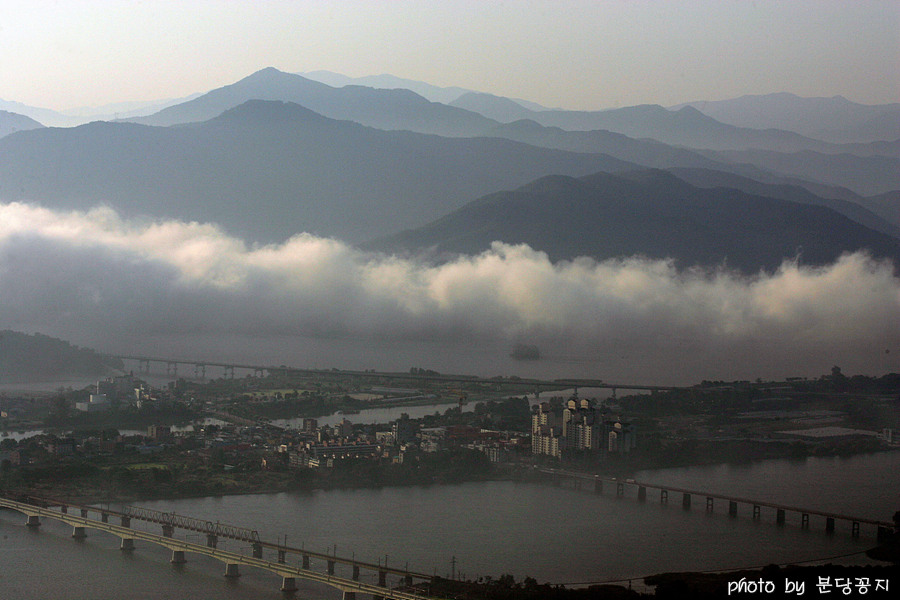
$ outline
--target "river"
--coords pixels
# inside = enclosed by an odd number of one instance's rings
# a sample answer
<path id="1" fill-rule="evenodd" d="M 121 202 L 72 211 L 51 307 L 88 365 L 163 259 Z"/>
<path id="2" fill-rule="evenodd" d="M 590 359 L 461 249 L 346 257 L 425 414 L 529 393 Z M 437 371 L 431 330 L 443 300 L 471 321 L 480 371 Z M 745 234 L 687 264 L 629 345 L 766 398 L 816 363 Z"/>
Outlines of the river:
<path id="1" fill-rule="evenodd" d="M 510 573 L 518 579 L 529 575 L 541 581 L 570 584 L 633 579 L 663 571 L 731 569 L 768 564 L 808 561 L 846 555 L 842 562 L 866 562 L 859 553 L 874 545 L 873 530 L 864 527 L 861 539 L 851 539 L 848 524 L 839 522 L 835 536 L 825 535 L 823 523 L 813 517 L 810 530 L 801 530 L 796 516 L 789 513 L 786 527 L 775 526 L 774 515 L 764 511 L 762 521 L 753 521 L 744 505 L 738 518 L 729 518 L 725 505 L 708 514 L 700 502 L 686 512 L 676 497 L 666 507 L 651 492 L 643 505 L 630 495 L 618 499 L 610 488 L 599 496 L 589 491 L 504 481 L 421 487 L 316 491 L 142 502 L 142 506 L 258 529 L 262 538 L 320 551 L 336 553 L 447 576 L 455 557 L 457 570 L 469 578 Z M 73 598 L 281 598 L 277 576 L 245 568 L 237 582 L 222 578 L 222 565 L 193 555 L 185 567 L 170 567 L 166 550 L 139 544 L 131 555 L 118 551 L 118 539 L 94 532 L 83 542 L 72 541 L 68 527 L 46 519 L 38 532 L 27 530 L 20 514 L 0 510 L 0 559 L 6 567 L 0 576 L 0 589 L 11 591 L 3 597 L 28 598 L 68 597 Z M 739 467 L 722 465 L 641 472 L 635 478 L 649 482 L 745 496 L 887 520 L 900 506 L 900 481 L 890 475 L 900 472 L 900 451 L 845 458 L 810 458 L 799 461 L 772 460 Z M 326 589 L 304 586 L 298 598 L 340 597 Z M 228 541 L 225 550 L 249 553 L 247 545 Z"/>
<path id="2" fill-rule="evenodd" d="M 345 419 L 355 424 L 380 424 L 389 423 L 398 419 L 405 413 L 412 419 L 417 419 L 437 413 L 443 414 L 449 409 L 459 407 L 458 403 L 454 401 L 449 402 L 404 406 L 381 407 L 364 409 L 352 414 L 344 414 L 337 412 L 330 415 L 318 417 L 317 422 L 319 426 L 332 426 Z M 531 405 L 537 404 L 552 397 L 568 398 L 575 392 L 574 388 L 544 392 L 537 396 L 532 393 L 510 396 L 508 397 L 526 397 Z M 586 388 L 578 389 L 579 397 L 601 400 L 608 398 L 612 394 L 610 390 L 603 388 Z M 302 426 L 304 418 L 296 418 L 272 420 L 272 424 L 282 427 L 298 428 Z M 473 411 L 476 405 L 485 400 L 471 400 L 461 406 L 463 412 Z"/>

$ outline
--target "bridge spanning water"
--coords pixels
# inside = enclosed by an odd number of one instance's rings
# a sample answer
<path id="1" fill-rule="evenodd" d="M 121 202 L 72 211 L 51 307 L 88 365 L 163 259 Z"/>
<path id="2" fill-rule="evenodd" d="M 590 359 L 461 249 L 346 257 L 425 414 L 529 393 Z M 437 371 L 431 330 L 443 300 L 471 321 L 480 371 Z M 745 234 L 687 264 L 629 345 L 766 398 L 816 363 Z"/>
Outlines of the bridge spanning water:
<path id="1" fill-rule="evenodd" d="M 431 581 L 431 575 L 357 560 L 332 554 L 320 553 L 261 540 L 255 530 L 137 507 L 127 506 L 121 511 L 42 498 L 29 498 L 27 502 L 0 497 L 0 507 L 20 512 L 26 516 L 26 526 L 39 527 L 41 518 L 55 519 L 73 527 L 72 538 L 85 538 L 87 528 L 102 531 L 121 538 L 121 551 L 133 551 L 137 540 L 162 546 L 172 551 L 171 563 L 185 564 L 185 554 L 197 554 L 211 557 L 225 564 L 224 576 L 232 578 L 240 577 L 240 566 L 252 567 L 271 572 L 282 577 L 281 591 L 292 592 L 297 590 L 297 578 L 319 583 L 341 590 L 346 600 L 355 599 L 357 593 L 371 594 L 374 599 L 395 600 L 428 600 L 430 596 L 423 595 L 412 588 L 415 580 Z M 251 555 L 218 549 L 220 539 L 230 539 L 249 543 L 252 550 Z M 177 528 L 206 535 L 206 544 L 194 543 L 173 537 Z M 131 527 L 132 519 L 161 525 L 162 533 L 156 534 Z M 378 585 L 360 581 L 360 573 L 364 570 L 374 571 L 378 577 Z M 335 564 L 351 566 L 351 578 L 335 575 Z M 387 585 L 388 574 L 402 577 L 403 585 L 394 589 Z M 277 558 L 274 562 L 264 558 L 264 549 L 275 550 Z M 311 569 L 314 560 L 325 564 L 324 572 Z M 292 555 L 300 557 L 299 567 L 291 563 L 288 559 Z M 119 524 L 110 523 L 110 518 L 117 519 Z"/>
<path id="2" fill-rule="evenodd" d="M 787 512 L 800 514 L 802 528 L 807 529 L 810 525 L 810 515 L 825 519 L 825 532 L 834 533 L 836 520 L 851 523 L 851 535 L 859 538 L 862 524 L 873 528 L 877 539 L 882 542 L 893 531 L 894 523 L 832 512 L 786 505 L 773 502 L 656 484 L 630 479 L 621 479 L 562 469 L 535 467 L 536 471 L 549 475 L 559 484 L 564 477 L 573 481 L 577 487 L 586 482 L 591 485 L 596 493 L 603 493 L 605 484 L 615 488 L 616 496 L 621 497 L 625 495 L 626 487 L 636 489 L 638 501 L 647 501 L 647 490 L 656 490 L 660 503 L 668 504 L 670 493 L 681 494 L 682 507 L 687 510 L 691 508 L 693 498 L 705 498 L 705 507 L 708 512 L 713 512 L 716 501 L 728 502 L 728 516 L 737 517 L 739 505 L 751 506 L 753 519 L 760 520 L 762 508 L 775 509 L 775 524 L 785 525 Z"/>
<path id="3" fill-rule="evenodd" d="M 427 382 L 498 384 L 519 385 L 525 388 L 537 389 L 546 388 L 601 388 L 613 390 L 613 395 L 619 389 L 649 391 L 662 391 L 684 389 L 676 386 L 665 386 L 625 383 L 612 383 L 597 379 L 575 379 L 571 378 L 548 380 L 525 378 L 488 378 L 460 375 L 418 374 L 391 372 L 361 371 L 330 369 L 306 369 L 286 366 L 256 365 L 210 361 L 154 357 L 139 355 L 114 355 L 115 358 L 138 362 L 138 373 L 150 373 L 152 364 L 165 365 L 167 376 L 177 377 L 179 366 L 189 367 L 196 379 L 205 380 L 208 367 L 220 369 L 223 378 L 234 378 L 236 369 L 252 372 L 254 376 L 261 377 L 267 373 L 292 373 L 306 375 L 341 377 L 362 377 L 379 379 L 406 380 Z"/>
<path id="4" fill-rule="evenodd" d="M 88 529 L 99 530 L 120 538 L 122 550 L 134 550 L 136 542 L 163 546 L 171 551 L 171 563 L 184 563 L 186 554 L 204 555 L 225 564 L 225 577 L 237 577 L 244 569 L 252 567 L 259 572 L 270 572 L 282 577 L 281 588 L 288 592 L 295 589 L 301 580 L 331 587 L 342 592 L 348 600 L 363 592 L 377 598 L 426 599 L 430 575 L 382 564 L 373 564 L 334 554 L 317 552 L 262 540 L 256 530 L 137 506 L 110 507 L 83 505 L 46 498 L 0 499 L 0 506 L 25 514 L 29 525 L 38 525 L 42 519 L 53 519 L 71 526 L 73 538 L 84 537 Z M 747 497 L 701 491 L 701 485 L 659 485 L 644 480 L 618 479 L 562 469 L 541 468 L 537 470 L 559 485 L 573 484 L 578 488 L 619 498 L 637 499 L 638 503 L 652 499 L 664 504 L 676 499 L 684 509 L 692 509 L 692 504 L 702 506 L 705 497 L 707 511 L 723 513 L 726 506 L 728 517 L 736 518 L 740 514 L 785 526 L 784 513 L 794 513 L 785 535 L 794 528 L 806 527 L 823 530 L 830 536 L 835 532 L 835 521 L 845 522 L 839 531 L 847 531 L 854 537 L 883 537 L 892 531 L 893 523 L 872 518 L 855 517 L 840 510 L 819 510 Z M 226 540 L 237 540 L 243 551 L 231 547 L 225 551 Z M 188 532 L 176 539 L 173 534 L 177 531 Z M 418 580 L 418 590 L 411 585 Z M 188 540 L 193 537 L 197 538 L 196 544 Z"/>

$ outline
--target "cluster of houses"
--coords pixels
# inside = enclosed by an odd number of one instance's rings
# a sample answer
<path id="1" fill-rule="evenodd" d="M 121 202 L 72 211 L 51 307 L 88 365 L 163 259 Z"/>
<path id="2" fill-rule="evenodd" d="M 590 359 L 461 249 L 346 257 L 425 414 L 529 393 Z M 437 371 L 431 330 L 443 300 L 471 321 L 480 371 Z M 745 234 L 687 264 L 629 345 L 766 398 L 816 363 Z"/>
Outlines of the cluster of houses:
<path id="1" fill-rule="evenodd" d="M 178 431 L 159 425 L 150 426 L 146 433 L 133 431 L 112 439 L 99 439 L 45 436 L 40 443 L 48 455 L 60 457 L 85 452 L 105 454 L 128 452 L 151 454 L 170 448 L 177 448 L 231 464 L 242 464 L 260 460 L 263 468 L 285 465 L 293 469 L 331 468 L 350 461 L 365 460 L 402 464 L 413 453 L 432 453 L 455 448 L 465 448 L 484 453 L 493 464 L 529 460 L 532 454 L 563 458 L 574 453 L 626 453 L 635 447 L 635 434 L 631 424 L 595 407 L 593 401 L 573 397 L 562 405 L 545 403 L 532 407 L 532 432 L 495 430 L 464 424 L 450 424 L 438 427 L 426 427 L 406 414 L 386 426 L 355 426 L 345 418 L 332 425 L 322 426 L 313 418 L 303 419 L 300 426 L 283 428 L 247 420 L 242 426 L 216 420 Z M 138 405 L 149 402 L 161 402 L 166 394 L 151 390 L 130 375 L 99 381 L 95 393 L 75 407 L 84 412 L 102 411 L 125 402 Z M 26 462 L 18 449 L 7 446 L 0 458 L 16 465 Z"/>
<path id="2" fill-rule="evenodd" d="M 512 459 L 517 450 L 527 445 L 527 436 L 521 433 L 496 431 L 461 425 L 451 425 L 442 427 L 422 428 L 419 422 L 409 418 L 408 414 L 402 414 L 400 418 L 391 423 L 389 430 L 375 431 L 354 429 L 351 423 L 345 419 L 331 427 L 318 427 L 315 419 L 304 419 L 302 428 L 296 435 L 297 443 L 281 445 L 280 451 L 287 453 L 290 468 L 331 468 L 343 461 L 366 459 L 386 461 L 402 464 L 409 452 L 421 452 L 430 453 L 452 448 L 467 448 L 485 453 L 492 462 L 507 462 Z"/>
<path id="3" fill-rule="evenodd" d="M 561 408 L 545 402 L 532 408 L 532 453 L 536 455 L 546 455 L 560 459 L 573 453 L 626 454 L 636 447 L 636 437 L 632 425 L 618 417 L 614 417 L 597 408 L 592 400 L 578 398 L 573 396 Z"/>

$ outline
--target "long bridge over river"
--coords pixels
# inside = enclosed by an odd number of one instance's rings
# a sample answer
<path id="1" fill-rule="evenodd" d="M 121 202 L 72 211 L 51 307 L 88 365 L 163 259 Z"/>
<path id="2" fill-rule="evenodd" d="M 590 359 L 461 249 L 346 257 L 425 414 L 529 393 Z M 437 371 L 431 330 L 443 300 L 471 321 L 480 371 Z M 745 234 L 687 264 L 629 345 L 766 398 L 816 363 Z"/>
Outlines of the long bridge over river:
<path id="1" fill-rule="evenodd" d="M 33 497 L 14 499 L 0 497 L 0 507 L 24 513 L 27 526 L 38 527 L 42 518 L 54 519 L 72 526 L 73 538 L 85 538 L 87 529 L 95 529 L 119 537 L 122 551 L 133 551 L 137 540 L 171 549 L 173 565 L 186 563 L 185 554 L 205 555 L 225 563 L 225 577 L 239 577 L 241 567 L 251 567 L 271 572 L 282 577 L 281 589 L 286 592 L 297 591 L 297 579 L 315 582 L 340 590 L 346 600 L 355 599 L 358 593 L 370 594 L 375 600 L 428 600 L 431 596 L 421 591 L 431 580 L 431 575 L 385 564 L 375 564 L 329 553 L 322 553 L 262 540 L 255 530 L 134 506 L 124 506 L 121 510 L 73 503 L 67 501 Z M 836 521 L 849 524 L 852 537 L 872 534 L 880 541 L 887 539 L 894 529 L 894 523 L 822 510 L 787 505 L 772 501 L 753 499 L 628 479 L 620 479 L 564 469 L 535 467 L 535 471 L 546 476 L 558 486 L 569 480 L 577 488 L 590 485 L 595 493 L 602 494 L 605 489 L 615 490 L 615 497 L 635 496 L 640 503 L 648 501 L 648 490 L 652 490 L 660 503 L 668 505 L 670 494 L 680 494 L 682 508 L 690 510 L 694 498 L 705 499 L 705 511 L 714 512 L 716 502 L 727 503 L 729 517 L 736 518 L 742 504 L 755 520 L 761 520 L 763 508 L 773 513 L 776 526 L 785 526 L 787 513 L 799 515 L 801 529 L 810 529 L 810 517 L 815 517 L 819 523 L 824 522 L 825 534 L 834 535 Z M 249 553 L 223 550 L 219 545 L 222 540 L 235 540 L 247 545 Z M 132 528 L 134 520 L 151 527 L 160 526 L 161 533 Z M 349 571 L 349 576 L 336 574 L 335 565 L 341 565 L 344 572 Z M 192 532 L 181 539 L 175 537 L 175 531 Z M 368 572 L 366 579 L 377 580 L 377 584 L 362 579 L 361 572 Z M 189 534 L 201 539 L 194 543 L 187 540 Z M 394 586 L 389 585 L 389 577 L 393 578 Z"/>
<path id="2" fill-rule="evenodd" d="M 319 583 L 342 591 L 344 600 L 354 600 L 358 593 L 370 594 L 376 600 L 430 600 L 413 586 L 415 582 L 430 582 L 432 575 L 379 564 L 374 564 L 333 554 L 321 553 L 262 540 L 255 530 L 139 507 L 127 506 L 119 511 L 101 507 L 76 504 L 63 501 L 34 497 L 16 500 L 0 497 L 0 507 L 20 512 L 26 516 L 26 526 L 39 527 L 43 518 L 50 518 L 73 526 L 73 538 L 84 538 L 89 528 L 120 537 L 122 551 L 135 551 L 135 540 L 165 547 L 172 551 L 171 563 L 185 564 L 187 554 L 205 555 L 225 563 L 224 575 L 231 578 L 240 577 L 240 567 L 251 567 L 271 572 L 282 577 L 281 591 L 296 592 L 298 579 Z M 250 554 L 219 549 L 220 541 L 231 539 L 249 544 Z M 205 539 L 205 545 L 174 537 L 178 529 L 192 532 Z M 132 527 L 132 520 L 159 525 L 162 531 L 158 534 Z M 362 581 L 360 575 L 364 570 L 377 574 L 377 584 Z M 350 577 L 335 575 L 335 567 L 339 564 L 350 568 Z M 400 582 L 395 588 L 389 585 L 389 575 Z M 265 558 L 266 549 L 274 560 Z M 314 570 L 313 563 L 321 568 Z"/>
<path id="3" fill-rule="evenodd" d="M 840 521 L 850 524 L 851 535 L 855 538 L 860 536 L 862 524 L 872 528 L 879 541 L 885 540 L 895 527 L 892 522 L 854 516 L 828 511 L 792 506 L 770 501 L 766 501 L 689 489 L 628 479 L 621 479 L 562 469 L 541 467 L 535 467 L 535 471 L 548 475 L 557 484 L 561 484 L 563 479 L 571 480 L 578 489 L 583 484 L 591 485 L 595 493 L 603 493 L 605 485 L 614 489 L 617 497 L 625 496 L 626 487 L 636 491 L 637 501 L 646 502 L 648 490 L 654 490 L 658 495 L 659 503 L 668 504 L 670 493 L 680 494 L 682 507 L 687 510 L 692 506 L 693 498 L 705 498 L 705 509 L 709 512 L 714 512 L 716 500 L 727 504 L 729 517 L 737 517 L 740 504 L 752 509 L 752 519 L 760 520 L 763 507 L 775 511 L 775 523 L 780 526 L 785 525 L 787 512 L 800 515 L 800 527 L 807 530 L 810 526 L 810 515 L 824 520 L 824 528 L 827 534 L 835 533 L 835 522 Z"/>
<path id="4" fill-rule="evenodd" d="M 666 386 L 618 382 L 609 382 L 597 379 L 577 379 L 573 378 L 546 380 L 516 377 L 490 378 L 461 375 L 419 374 L 396 372 L 385 372 L 330 369 L 308 369 L 284 366 L 260 365 L 132 355 L 113 355 L 114 358 L 137 362 L 139 373 L 149 374 L 153 364 L 164 365 L 166 376 L 178 377 L 179 367 L 188 368 L 193 377 L 200 380 L 206 379 L 208 368 L 218 369 L 223 378 L 234 378 L 236 370 L 243 370 L 261 378 L 264 374 L 285 373 L 316 376 L 343 377 L 361 377 L 379 379 L 402 380 L 454 383 L 504 384 L 521 386 L 538 390 L 542 388 L 603 388 L 613 390 L 613 396 L 617 389 L 649 391 L 666 391 L 684 388 L 673 386 Z"/>

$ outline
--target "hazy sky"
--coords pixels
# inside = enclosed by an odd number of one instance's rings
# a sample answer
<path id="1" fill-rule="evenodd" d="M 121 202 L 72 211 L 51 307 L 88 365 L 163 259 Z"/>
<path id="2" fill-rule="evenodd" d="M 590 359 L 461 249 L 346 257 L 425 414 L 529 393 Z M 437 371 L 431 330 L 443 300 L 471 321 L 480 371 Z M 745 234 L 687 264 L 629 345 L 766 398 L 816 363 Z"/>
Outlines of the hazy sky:
<path id="1" fill-rule="evenodd" d="M 610 0 L 606 1 L 376 0 L 231 0 L 0 0 L 0 98 L 59 110 L 124 101 L 179 97 L 225 85 L 268 65 L 290 72 L 329 70 L 353 76 L 387 73 L 444 86 L 457 86 L 532 100 L 550 106 L 589 109 L 649 103 L 668 105 L 686 101 L 730 98 L 748 93 L 787 91 L 806 96 L 842 95 L 864 103 L 900 102 L 900 2 L 895 0 L 683 1 Z"/>

